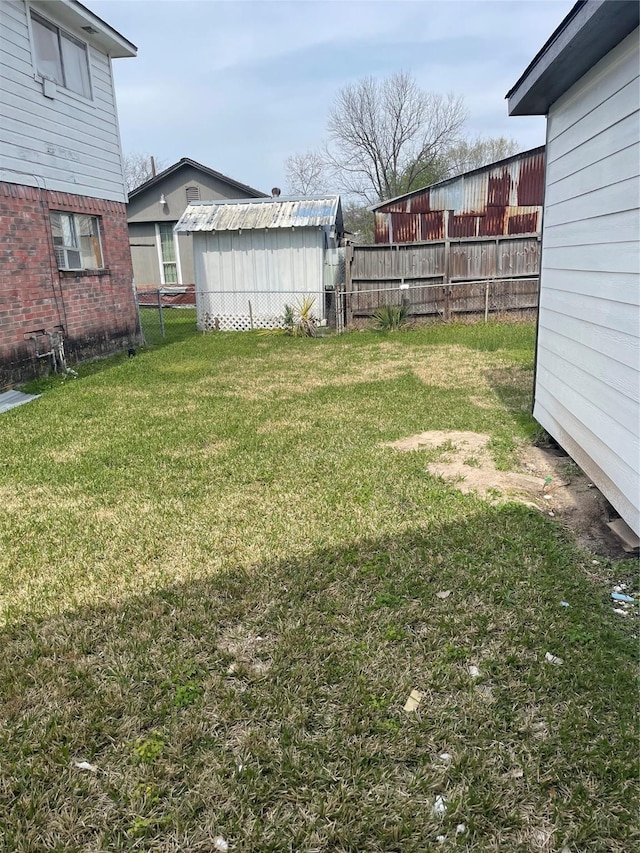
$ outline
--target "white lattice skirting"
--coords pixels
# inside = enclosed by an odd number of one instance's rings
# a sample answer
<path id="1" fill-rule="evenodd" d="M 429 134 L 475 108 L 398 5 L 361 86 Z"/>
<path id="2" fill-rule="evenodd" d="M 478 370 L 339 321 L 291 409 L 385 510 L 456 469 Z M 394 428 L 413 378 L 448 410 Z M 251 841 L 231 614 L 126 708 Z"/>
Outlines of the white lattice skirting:
<path id="1" fill-rule="evenodd" d="M 283 319 L 282 315 L 254 315 L 252 321 L 249 314 L 236 314 L 232 315 L 228 314 L 216 315 L 206 312 L 203 317 L 201 330 L 206 331 L 220 330 L 223 331 L 247 331 L 252 329 L 272 329 L 283 328 Z"/>

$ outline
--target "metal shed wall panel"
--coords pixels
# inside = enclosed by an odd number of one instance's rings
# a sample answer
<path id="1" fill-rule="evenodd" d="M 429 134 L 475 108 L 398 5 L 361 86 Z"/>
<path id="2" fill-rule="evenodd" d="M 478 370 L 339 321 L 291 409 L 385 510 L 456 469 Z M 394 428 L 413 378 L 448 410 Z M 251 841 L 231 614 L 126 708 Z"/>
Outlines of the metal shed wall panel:
<path id="1" fill-rule="evenodd" d="M 243 323 L 252 316 L 254 326 L 266 328 L 277 325 L 283 314 L 285 305 L 292 305 L 305 294 L 315 298 L 314 313 L 321 320 L 324 316 L 323 283 L 324 231 L 318 228 L 297 228 L 293 229 L 266 229 L 237 232 L 195 232 L 194 237 L 195 269 L 199 328 L 211 326 L 211 318 L 217 318 L 224 328 L 243 328 L 243 324 L 233 325 L 225 322 L 224 318 L 243 318 Z"/>
<path id="2" fill-rule="evenodd" d="M 564 447 L 611 502 L 636 534 L 640 534 L 640 219 L 639 201 L 640 159 L 638 155 L 640 136 L 640 55 L 637 29 L 569 89 L 550 109 L 548 119 L 548 161 L 543 238 L 538 345 L 534 413 L 539 423 Z"/>

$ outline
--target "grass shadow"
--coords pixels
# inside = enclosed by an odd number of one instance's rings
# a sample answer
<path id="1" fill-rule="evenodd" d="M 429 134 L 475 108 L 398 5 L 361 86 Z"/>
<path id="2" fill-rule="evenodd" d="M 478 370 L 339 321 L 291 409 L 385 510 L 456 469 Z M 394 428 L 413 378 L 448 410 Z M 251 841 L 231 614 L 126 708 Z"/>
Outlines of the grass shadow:
<path id="1" fill-rule="evenodd" d="M 578 555 L 545 517 L 515 504 L 498 508 L 471 501 L 463 523 L 429 523 L 396 536 L 358 540 L 188 584 L 169 586 L 113 606 L 83 609 L 42 620 L 27 620 L 2 632 L 0 745 L 4 763 L 0 792 L 6 845 L 12 850 L 214 850 L 214 836 L 224 836 L 236 851 L 422 851 L 441 833 L 456 843 L 456 825 L 465 823 L 463 843 L 471 850 L 598 849 L 623 852 L 634 846 L 633 801 L 638 792 L 634 750 L 634 643 L 617 622 L 603 596 L 577 567 Z M 401 710 L 410 691 L 418 688 L 424 697 L 414 714 Z M 442 819 L 431 813 L 435 794 L 444 796 L 449 808 Z M 551 666 L 543 660 L 547 650 L 564 658 L 563 666 Z M 479 667 L 480 679 L 469 677 L 469 665 Z"/>

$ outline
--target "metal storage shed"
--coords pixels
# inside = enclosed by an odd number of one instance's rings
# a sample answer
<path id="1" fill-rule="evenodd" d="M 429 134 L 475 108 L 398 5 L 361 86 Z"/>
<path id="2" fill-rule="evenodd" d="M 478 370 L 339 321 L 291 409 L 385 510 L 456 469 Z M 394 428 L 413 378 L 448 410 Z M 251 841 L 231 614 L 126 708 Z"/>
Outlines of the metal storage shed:
<path id="1" fill-rule="evenodd" d="M 540 296 L 533 416 L 568 452 L 604 494 L 636 535 L 640 535 L 640 192 L 640 6 L 636 0 L 582 0 L 575 5 L 508 94 L 510 115 L 547 115 L 547 146 Z"/>
<path id="2" fill-rule="evenodd" d="M 276 328 L 282 324 L 285 307 L 307 296 L 314 299 L 314 315 L 321 321 L 326 319 L 325 282 L 332 282 L 343 225 L 340 197 L 336 195 L 319 198 L 272 198 L 190 203 L 175 227 L 177 233 L 193 234 L 194 264 L 199 329 L 245 330 L 252 328 Z"/>

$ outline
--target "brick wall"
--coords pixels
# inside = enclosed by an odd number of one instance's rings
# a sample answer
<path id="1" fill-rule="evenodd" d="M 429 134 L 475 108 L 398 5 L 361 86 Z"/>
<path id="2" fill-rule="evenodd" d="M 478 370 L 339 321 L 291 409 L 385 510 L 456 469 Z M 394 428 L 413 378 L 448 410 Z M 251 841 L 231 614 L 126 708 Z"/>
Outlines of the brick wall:
<path id="1" fill-rule="evenodd" d="M 117 351 L 133 344 L 136 338 L 136 311 L 132 288 L 133 276 L 125 204 L 0 182 L 0 389 L 25 380 L 49 369 L 50 360 L 36 358 L 36 342 L 29 337 L 38 330 L 63 332 L 68 363 Z M 58 270 L 53 244 L 49 216 L 52 210 L 99 216 L 104 270 L 74 272 Z M 40 349 L 48 349 L 48 337 L 39 340 Z"/>

